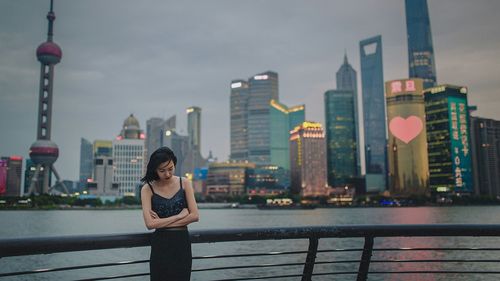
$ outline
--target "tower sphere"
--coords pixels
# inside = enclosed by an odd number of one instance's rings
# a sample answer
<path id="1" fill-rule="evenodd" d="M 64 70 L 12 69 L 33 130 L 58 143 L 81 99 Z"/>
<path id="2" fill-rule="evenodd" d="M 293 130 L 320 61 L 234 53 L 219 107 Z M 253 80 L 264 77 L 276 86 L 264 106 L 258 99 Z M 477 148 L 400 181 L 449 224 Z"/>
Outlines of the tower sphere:
<path id="1" fill-rule="evenodd" d="M 35 164 L 40 164 L 51 165 L 57 160 L 59 152 L 58 147 L 55 143 L 49 140 L 37 140 L 31 145 L 29 153 L 30 157 Z"/>
<path id="2" fill-rule="evenodd" d="M 62 57 L 62 50 L 56 43 L 49 41 L 43 43 L 37 48 L 36 53 L 38 59 L 41 63 L 46 64 L 55 64 L 59 63 Z"/>

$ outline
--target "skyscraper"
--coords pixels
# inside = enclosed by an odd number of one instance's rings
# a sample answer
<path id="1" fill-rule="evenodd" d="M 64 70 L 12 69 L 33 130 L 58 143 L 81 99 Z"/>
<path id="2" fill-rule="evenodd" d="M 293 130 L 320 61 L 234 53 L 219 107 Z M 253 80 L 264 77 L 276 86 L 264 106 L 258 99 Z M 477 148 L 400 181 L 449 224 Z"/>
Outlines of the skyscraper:
<path id="1" fill-rule="evenodd" d="M 324 96 L 326 132 L 326 143 L 328 184 L 333 187 L 339 187 L 354 183 L 354 179 L 359 175 L 358 172 L 356 132 L 355 113 L 355 103 L 354 92 L 351 90 L 328 90 Z"/>
<path id="2" fill-rule="evenodd" d="M 388 116 L 389 138 L 389 188 L 392 196 L 424 195 L 428 193 L 429 179 L 429 170 L 427 146 L 427 137 L 425 123 L 425 111 L 423 91 L 423 79 L 411 79 L 395 80 L 386 82 L 387 112 Z"/>
<path id="3" fill-rule="evenodd" d="M 147 156 L 145 160 L 145 165 L 147 165 L 147 162 L 154 151 L 162 146 L 164 141 L 166 131 L 170 131 L 171 132 L 176 130 L 176 115 L 172 115 L 169 119 L 165 120 L 161 118 L 155 117 L 149 119 L 146 123 L 146 146 Z"/>
<path id="4" fill-rule="evenodd" d="M 364 134 L 364 145 L 366 173 L 366 188 L 367 192 L 379 192 L 386 189 L 386 163 L 387 159 L 386 140 L 386 122 L 383 69 L 382 50 L 382 40 L 380 35 L 360 41 L 360 52 L 361 74 Z"/>
<path id="5" fill-rule="evenodd" d="M 189 141 L 190 148 L 195 150 L 199 152 L 201 149 L 201 107 L 192 106 L 192 107 L 187 108 L 186 112 L 188 116 L 187 117 L 187 125 Z"/>
<path id="6" fill-rule="evenodd" d="M 474 191 L 473 185 L 471 155 L 470 132 L 469 115 L 467 97 L 467 88 L 462 86 L 445 85 L 441 85 L 424 90 L 427 135 L 429 159 L 430 183 L 431 192 L 438 193 L 438 192 L 447 193 L 467 193 L 472 194 Z"/>
<path id="7" fill-rule="evenodd" d="M 189 138 L 190 137 L 178 134 L 175 130 L 166 130 L 163 137 L 161 146 L 166 146 L 170 148 L 174 153 L 176 155 L 177 161 L 175 172 L 176 175 L 185 177 L 187 173 L 193 173 L 193 170 L 187 170 L 186 167 L 185 162 L 189 153 L 190 153 L 189 148 Z"/>
<path id="8" fill-rule="evenodd" d="M 471 117 L 471 127 L 472 153 L 474 172 L 474 185 L 478 194 L 499 198 L 500 194 L 500 121 L 478 117 Z"/>
<path id="9" fill-rule="evenodd" d="M 230 160 L 241 161 L 248 160 L 248 112 L 249 86 L 247 81 L 241 80 L 233 80 L 230 85 L 231 89 L 230 100 L 230 147 L 231 145 L 230 156 Z"/>
<path id="10" fill-rule="evenodd" d="M 299 194 L 305 197 L 328 196 L 329 191 L 327 181 L 326 158 L 325 135 L 321 124 L 314 122 L 304 122 L 295 128 L 291 133 L 290 139 L 291 185 L 290 189 L 292 193 Z"/>
<path id="11" fill-rule="evenodd" d="M 305 121 L 305 105 L 298 105 L 290 108 L 283 104 L 282 104 L 275 100 L 271 100 L 270 105 L 270 156 L 270 163 L 286 170 L 290 170 L 290 159 L 289 142 L 290 132 L 297 126 L 301 124 Z"/>
<path id="12" fill-rule="evenodd" d="M 162 134 L 162 130 L 164 127 L 166 121 L 161 118 L 154 117 L 146 120 L 146 152 L 147 150 L 145 162 L 146 165 L 152 153 L 161 146 Z"/>
<path id="13" fill-rule="evenodd" d="M 336 74 L 336 82 L 337 90 L 351 91 L 353 99 L 352 106 L 353 114 L 353 118 L 355 150 L 355 159 L 356 169 L 355 174 L 356 176 L 361 174 L 359 146 L 360 144 L 359 139 L 360 135 L 359 130 L 360 123 L 359 122 L 358 97 L 357 84 L 357 73 L 349 63 L 348 61 L 347 54 L 345 54 L 343 63 L 339 69 Z"/>
<path id="14" fill-rule="evenodd" d="M 409 76 L 411 78 L 420 78 L 424 80 L 424 89 L 435 86 L 437 81 L 433 46 L 430 22 L 428 9 L 427 0 L 405 0 L 406 19 L 408 46 Z"/>
<path id="15" fill-rule="evenodd" d="M 81 138 L 80 153 L 80 173 L 79 178 L 80 186 L 84 186 L 88 179 L 92 179 L 93 169 L 94 156 L 93 149 L 93 144 L 89 141 L 84 138 Z"/>
<path id="16" fill-rule="evenodd" d="M 112 147 L 114 169 L 113 182 L 119 184 L 119 194 L 122 196 L 134 196 L 143 174 L 144 162 L 144 156 L 145 136 L 140 128 L 138 120 L 131 114 L 124 122 L 120 135 L 113 141 L 113 149 Z"/>
<path id="17" fill-rule="evenodd" d="M 196 168 L 204 167 L 206 164 L 206 160 L 202 157 L 201 152 L 201 107 L 192 106 L 186 110 L 187 114 L 188 140 L 187 150 L 185 154 L 184 163 L 183 167 L 184 175 L 188 176 L 192 176 Z"/>
<path id="18" fill-rule="evenodd" d="M 257 164 L 269 164 L 271 160 L 270 137 L 270 124 L 269 120 L 270 114 L 270 109 L 269 104 L 272 99 L 279 100 L 278 83 L 278 73 L 269 71 L 258 74 L 249 79 L 248 119 L 247 125 L 248 147 L 248 160 Z"/>

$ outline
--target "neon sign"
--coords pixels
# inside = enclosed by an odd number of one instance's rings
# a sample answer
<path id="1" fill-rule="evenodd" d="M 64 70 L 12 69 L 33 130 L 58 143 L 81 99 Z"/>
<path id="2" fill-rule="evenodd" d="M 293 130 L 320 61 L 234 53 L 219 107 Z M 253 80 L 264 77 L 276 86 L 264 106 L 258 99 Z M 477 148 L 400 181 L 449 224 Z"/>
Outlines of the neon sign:
<path id="1" fill-rule="evenodd" d="M 406 80 L 404 81 L 392 81 L 394 82 L 390 83 L 391 89 L 391 93 L 396 94 L 394 93 L 409 92 L 415 92 L 416 90 L 416 85 L 414 80 Z"/>
<path id="2" fill-rule="evenodd" d="M 390 121 L 389 125 L 389 129 L 392 134 L 398 139 L 402 141 L 407 144 L 417 137 L 421 132 L 423 128 L 423 123 L 419 117 L 415 116 L 410 116 L 405 119 L 399 116 L 397 116 Z"/>

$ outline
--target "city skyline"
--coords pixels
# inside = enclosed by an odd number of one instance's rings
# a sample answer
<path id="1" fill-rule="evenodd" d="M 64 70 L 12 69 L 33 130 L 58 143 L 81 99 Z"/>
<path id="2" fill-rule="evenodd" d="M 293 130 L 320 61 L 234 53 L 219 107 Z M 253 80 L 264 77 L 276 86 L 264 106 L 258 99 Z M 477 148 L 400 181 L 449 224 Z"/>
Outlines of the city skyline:
<path id="1" fill-rule="evenodd" d="M 77 180 L 78 176 L 80 139 L 114 139 L 119 133 L 124 118 L 133 113 L 145 129 L 147 120 L 153 117 L 167 118 L 177 114 L 181 134 L 187 135 L 186 107 L 197 106 L 203 109 L 201 135 L 203 140 L 201 150 L 205 158 L 210 150 L 222 161 L 229 157 L 229 85 L 234 78 L 247 79 L 249 74 L 276 71 L 280 78 L 280 102 L 287 104 L 307 104 L 306 120 L 324 122 L 322 94 L 334 86 L 336 71 L 345 51 L 353 67 L 360 71 L 358 41 L 381 34 L 383 39 L 384 67 L 384 81 L 406 78 L 408 66 L 404 1 L 382 1 L 362 2 L 366 7 L 359 9 L 359 2 L 337 1 L 308 3 L 278 1 L 266 4 L 265 9 L 253 2 L 235 4 L 225 1 L 197 4 L 175 4 L 151 1 L 152 5 L 134 5 L 128 1 L 84 2 L 55 1 L 56 24 L 53 39 L 62 47 L 65 58 L 58 66 L 55 76 L 52 139 L 60 148 L 60 157 L 55 164 L 63 179 Z M 500 104 L 496 91 L 500 86 L 495 70 L 500 55 L 497 13 L 500 9 L 499 2 L 434 1 L 428 0 L 439 84 L 457 84 L 469 87 L 469 104 L 478 106 L 477 116 L 500 119 L 496 109 Z M 19 155 L 26 159 L 30 144 L 36 139 L 36 125 L 39 66 L 34 53 L 36 48 L 46 37 L 46 17 L 50 1 L 26 1 L 0 2 L 0 35 L 3 43 L 0 47 L 0 127 L 3 133 L 0 142 L 0 156 Z"/>

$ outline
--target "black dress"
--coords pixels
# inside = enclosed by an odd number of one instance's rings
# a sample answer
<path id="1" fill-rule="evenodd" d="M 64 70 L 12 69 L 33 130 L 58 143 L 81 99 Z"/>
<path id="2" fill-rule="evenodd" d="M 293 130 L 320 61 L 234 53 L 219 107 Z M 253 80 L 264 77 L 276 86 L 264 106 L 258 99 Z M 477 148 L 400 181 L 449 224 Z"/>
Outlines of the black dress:
<path id="1" fill-rule="evenodd" d="M 179 281 L 190 280 L 192 260 L 191 244 L 187 227 L 177 227 L 175 228 L 165 228 L 157 229 L 152 235 L 151 244 L 150 267 L 150 276 L 152 281 Z M 182 210 L 187 207 L 185 192 L 182 186 L 182 178 L 180 178 L 180 190 L 171 198 L 166 198 L 154 192 L 153 186 L 149 185 L 153 193 L 152 199 L 152 210 L 157 213 L 160 218 L 164 218 L 179 214 Z"/>

